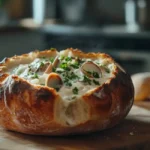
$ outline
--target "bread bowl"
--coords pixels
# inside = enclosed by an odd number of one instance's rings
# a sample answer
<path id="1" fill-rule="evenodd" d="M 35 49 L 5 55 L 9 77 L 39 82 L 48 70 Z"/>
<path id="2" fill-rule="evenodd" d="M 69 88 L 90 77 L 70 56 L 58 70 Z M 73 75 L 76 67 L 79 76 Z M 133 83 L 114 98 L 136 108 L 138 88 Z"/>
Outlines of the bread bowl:
<path id="1" fill-rule="evenodd" d="M 131 75 L 133 83 L 135 90 L 135 101 L 141 101 L 150 100 L 150 72 L 140 72 L 142 73 L 137 73 L 132 75 L 132 77 Z"/>
<path id="2" fill-rule="evenodd" d="M 40 51 L 35 51 L 28 54 L 24 54 L 20 56 L 16 56 L 8 58 L 1 62 L 0 67 L 0 125 L 6 129 L 27 134 L 40 135 L 57 135 L 80 134 L 102 130 L 112 127 L 117 124 L 127 115 L 133 104 L 134 90 L 132 82 L 130 77 L 119 64 L 116 63 L 109 55 L 101 53 L 85 53 L 77 49 L 68 48 L 59 52 L 55 49 Z"/>

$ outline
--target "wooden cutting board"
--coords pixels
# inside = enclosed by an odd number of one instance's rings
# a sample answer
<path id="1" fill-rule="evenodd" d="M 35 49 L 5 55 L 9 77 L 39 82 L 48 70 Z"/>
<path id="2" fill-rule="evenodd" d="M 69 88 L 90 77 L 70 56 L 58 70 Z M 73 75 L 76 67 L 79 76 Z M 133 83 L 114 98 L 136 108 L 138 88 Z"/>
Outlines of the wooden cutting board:
<path id="1" fill-rule="evenodd" d="M 4 129 L 0 128 L 0 150 L 101 150 L 105 149 L 116 150 L 150 150 L 150 102 L 149 102 L 145 104 L 141 103 L 138 103 L 137 106 L 134 105 L 131 110 L 129 114 L 125 120 L 115 127 L 104 131 L 99 132 L 86 135 L 73 136 L 63 137 L 55 137 L 35 136 L 31 136 L 17 133 L 3 130 Z M 144 106 L 142 105 L 146 106 L 144 108 L 138 106 L 140 106 Z"/>

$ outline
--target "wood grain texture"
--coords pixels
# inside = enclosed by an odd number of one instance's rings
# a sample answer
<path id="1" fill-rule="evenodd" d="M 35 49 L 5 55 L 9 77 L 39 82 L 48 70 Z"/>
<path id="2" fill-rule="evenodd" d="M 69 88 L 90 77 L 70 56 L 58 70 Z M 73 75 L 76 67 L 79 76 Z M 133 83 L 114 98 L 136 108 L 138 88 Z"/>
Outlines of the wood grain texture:
<path id="1" fill-rule="evenodd" d="M 31 136 L 17 133 L 3 130 L 4 129 L 0 128 L 0 149 L 3 150 L 37 150 L 92 150 L 102 149 L 119 150 L 149 150 L 150 148 L 150 107 L 146 109 L 138 106 L 133 106 L 129 114 L 126 119 L 121 122 L 120 124 L 113 128 L 103 131 L 91 134 L 85 135 L 75 136 L 61 137 L 57 137 L 35 136 Z"/>

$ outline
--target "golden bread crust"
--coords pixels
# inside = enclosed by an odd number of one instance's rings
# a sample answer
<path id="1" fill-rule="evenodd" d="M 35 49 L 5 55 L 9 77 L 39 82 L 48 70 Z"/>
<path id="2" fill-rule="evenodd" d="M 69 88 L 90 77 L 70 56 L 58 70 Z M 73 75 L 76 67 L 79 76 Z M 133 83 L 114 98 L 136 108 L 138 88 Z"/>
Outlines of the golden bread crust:
<path id="1" fill-rule="evenodd" d="M 134 97 L 135 101 L 149 101 L 150 99 L 150 72 L 145 72 L 141 73 L 137 73 L 132 75 L 132 80 L 134 85 L 135 91 L 135 95 Z"/>

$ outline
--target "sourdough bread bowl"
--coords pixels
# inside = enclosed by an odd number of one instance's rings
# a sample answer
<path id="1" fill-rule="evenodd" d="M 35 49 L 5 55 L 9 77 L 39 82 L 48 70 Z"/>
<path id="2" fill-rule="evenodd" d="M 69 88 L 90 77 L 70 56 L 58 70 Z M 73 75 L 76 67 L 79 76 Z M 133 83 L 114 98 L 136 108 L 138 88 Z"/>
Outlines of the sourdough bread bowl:
<path id="1" fill-rule="evenodd" d="M 131 76 L 135 90 L 135 95 L 134 100 L 137 101 L 149 101 L 150 99 L 150 72 L 140 72 L 142 73 L 138 73 L 134 74 Z"/>
<path id="2" fill-rule="evenodd" d="M 101 53 L 85 53 L 77 49 L 68 48 L 59 52 L 55 49 L 40 51 L 35 51 L 24 55 L 7 58 L 1 62 L 0 67 L 0 125 L 6 129 L 27 134 L 40 135 L 58 135 L 79 134 L 97 131 L 112 127 L 120 122 L 128 113 L 132 107 L 134 95 L 134 88 L 130 77 L 109 55 Z"/>

